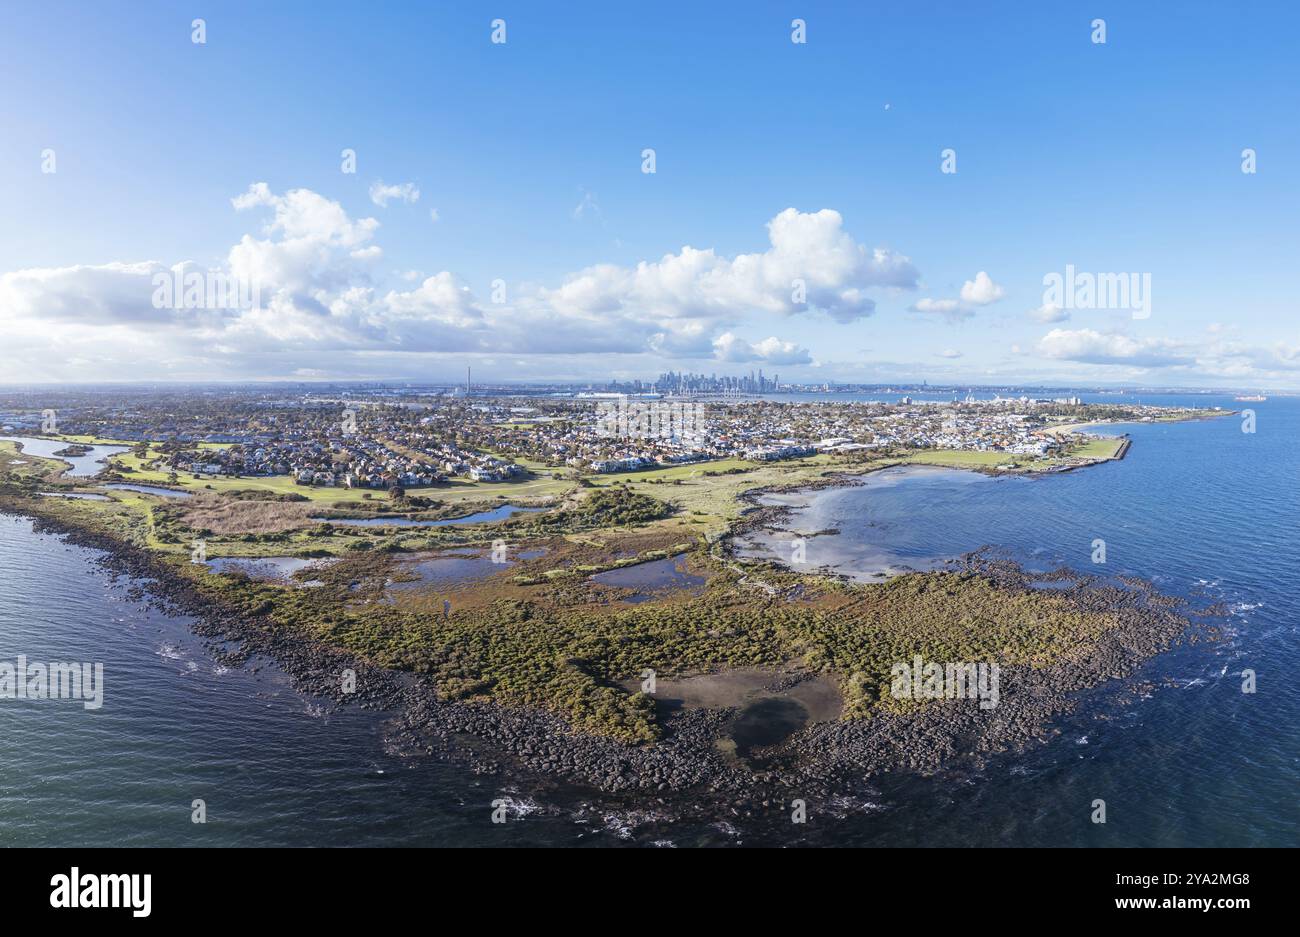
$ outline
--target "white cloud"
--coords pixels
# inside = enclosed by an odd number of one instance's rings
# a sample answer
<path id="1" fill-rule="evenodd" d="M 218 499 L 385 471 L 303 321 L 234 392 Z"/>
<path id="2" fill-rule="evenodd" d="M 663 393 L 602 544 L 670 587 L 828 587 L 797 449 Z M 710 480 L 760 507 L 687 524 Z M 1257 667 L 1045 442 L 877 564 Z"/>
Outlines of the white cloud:
<path id="1" fill-rule="evenodd" d="M 935 353 L 937 357 L 949 359 L 955 359 L 963 356 L 963 352 L 953 349 L 945 349 Z"/>
<path id="2" fill-rule="evenodd" d="M 994 303 L 1004 296 L 1004 288 L 993 281 L 985 271 L 979 271 L 974 280 L 965 281 L 960 291 L 960 299 L 940 299 L 922 298 L 908 308 L 912 311 L 927 314 L 939 315 L 951 323 L 956 323 L 974 316 L 976 308 Z"/>
<path id="3" fill-rule="evenodd" d="M 408 203 L 413 203 L 418 201 L 420 197 L 420 191 L 414 183 L 406 183 L 391 185 L 386 185 L 381 179 L 371 184 L 369 191 L 369 195 L 372 202 L 379 207 L 386 207 L 391 200 L 398 200 Z"/>
<path id="4" fill-rule="evenodd" d="M 979 306 L 988 305 L 1002 298 L 1005 294 L 1003 287 L 995 283 L 985 271 L 979 271 L 974 280 L 965 282 L 960 292 L 960 297 L 963 302 Z"/>
<path id="5" fill-rule="evenodd" d="M 912 311 L 927 314 L 933 314 L 941 316 L 950 322 L 957 322 L 973 316 L 975 312 L 957 300 L 948 299 L 938 300 L 927 298 L 922 298 L 908 308 Z"/>
<path id="6" fill-rule="evenodd" d="M 1054 304 L 1046 304 L 1028 312 L 1029 317 L 1041 323 L 1052 323 L 1066 321 L 1070 318 L 1070 312 Z"/>
<path id="7" fill-rule="evenodd" d="M 149 323 L 161 315 L 152 305 L 152 277 L 169 269 L 161 263 L 151 261 L 139 263 L 119 263 L 19 270 L 4 274 L 0 279 L 0 319 L 41 319 L 51 323 Z"/>
<path id="8" fill-rule="evenodd" d="M 615 313 L 650 315 L 662 318 L 701 318 L 735 321 L 754 310 L 785 315 L 797 314 L 812 309 L 846 324 L 874 313 L 875 303 L 865 292 L 874 287 L 914 289 L 918 274 L 908 258 L 883 248 L 869 249 L 857 243 L 842 230 L 842 217 L 831 209 L 806 214 L 789 207 L 768 223 L 770 248 L 763 253 L 738 255 L 731 259 L 688 246 L 655 262 L 641 262 L 633 269 L 606 264 L 590 267 L 569 277 L 559 288 L 545 292 L 546 299 L 557 309 L 576 314 Z M 796 301 L 801 282 L 805 302 Z"/>
<path id="9" fill-rule="evenodd" d="M 266 291 L 276 291 L 295 296 L 301 302 L 320 301 L 320 291 L 340 289 L 365 270 L 365 262 L 377 260 L 382 252 L 377 246 L 368 244 L 380 224 L 373 218 L 352 220 L 338 203 L 306 189 L 293 189 L 280 196 L 273 194 L 265 183 L 256 183 L 231 202 L 240 211 L 268 207 L 274 210 L 273 219 L 263 228 L 266 238 L 258 239 L 246 234 L 228 253 L 228 266 L 233 275 L 260 286 Z"/>
<path id="10" fill-rule="evenodd" d="M 1068 330 L 1054 328 L 1038 342 L 1038 352 L 1046 357 L 1095 364 L 1115 364 L 1147 368 L 1191 364 L 1195 359 L 1185 347 L 1175 342 L 1157 338 L 1136 338 L 1116 332 L 1101 333 L 1091 329 Z"/>
<path id="11" fill-rule="evenodd" d="M 812 310 L 846 323 L 874 310 L 868 290 L 914 288 L 917 274 L 907 258 L 884 249 L 868 249 L 845 234 L 839 213 L 783 211 L 768 224 L 770 246 L 765 251 L 728 257 L 693 247 L 633 266 L 596 265 L 566 277 L 555 288 L 520 286 L 511 290 L 510 303 L 488 303 L 452 273 L 393 272 L 398 289 L 376 289 L 379 221 L 349 216 L 339 203 L 305 188 L 276 193 L 265 183 L 256 183 L 230 201 L 237 211 L 264 213 L 265 221 L 231 247 L 219 274 L 255 283 L 262 301 L 256 308 L 154 309 L 152 277 L 169 271 L 211 273 L 189 262 L 170 267 L 156 261 L 20 270 L 0 275 L 0 328 L 16 354 L 30 356 L 32 374 L 80 360 L 98 362 L 77 377 L 215 377 L 309 375 L 384 376 L 386 363 L 414 354 L 545 356 L 621 355 L 647 362 L 669 358 L 798 365 L 813 361 L 807 348 L 775 336 L 751 342 L 739 337 L 739 328 L 765 313 L 791 316 Z M 793 279 L 803 278 L 809 302 L 800 306 L 791 296 Z"/>
<path id="12" fill-rule="evenodd" d="M 730 332 L 726 332 L 714 339 L 713 343 L 716 359 L 733 363 L 761 362 L 773 365 L 798 365 L 811 363 L 811 356 L 808 351 L 792 342 L 781 340 L 775 337 L 770 337 L 757 343 L 752 344 Z"/>

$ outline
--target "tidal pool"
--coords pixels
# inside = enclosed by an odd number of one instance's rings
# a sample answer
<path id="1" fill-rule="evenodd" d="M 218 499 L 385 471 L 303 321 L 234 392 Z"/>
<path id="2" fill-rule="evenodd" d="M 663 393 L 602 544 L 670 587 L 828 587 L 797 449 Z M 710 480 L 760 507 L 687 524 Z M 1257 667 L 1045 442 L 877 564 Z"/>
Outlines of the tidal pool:
<path id="1" fill-rule="evenodd" d="M 652 597 L 649 593 L 668 591 L 686 590 L 693 594 L 699 594 L 707 580 L 703 577 L 686 572 L 682 565 L 686 561 L 681 557 L 667 557 L 659 560 L 655 560 L 593 574 L 589 580 L 601 585 L 639 590 L 625 600 L 633 603 L 646 601 Z"/>
<path id="2" fill-rule="evenodd" d="M 417 591 L 432 585 L 438 586 L 479 581 L 501 572 L 518 561 L 531 559 L 544 555 L 544 550 L 537 549 L 517 552 L 508 551 L 500 562 L 494 560 L 491 551 L 480 552 L 475 550 L 450 551 L 402 563 L 402 572 L 418 576 L 414 580 L 390 582 L 388 589 L 396 592 Z"/>
<path id="3" fill-rule="evenodd" d="M 193 492 L 165 488 L 159 486 L 125 483 L 112 483 L 101 486 L 104 488 L 113 490 L 130 491 L 170 498 L 187 498 L 192 497 Z"/>
<path id="4" fill-rule="evenodd" d="M 331 559 L 307 558 L 281 556 L 277 557 L 220 557 L 211 559 L 206 562 L 207 567 L 216 573 L 241 572 L 254 579 L 278 582 L 293 582 L 293 574 L 303 569 L 328 565 L 337 560 Z"/>

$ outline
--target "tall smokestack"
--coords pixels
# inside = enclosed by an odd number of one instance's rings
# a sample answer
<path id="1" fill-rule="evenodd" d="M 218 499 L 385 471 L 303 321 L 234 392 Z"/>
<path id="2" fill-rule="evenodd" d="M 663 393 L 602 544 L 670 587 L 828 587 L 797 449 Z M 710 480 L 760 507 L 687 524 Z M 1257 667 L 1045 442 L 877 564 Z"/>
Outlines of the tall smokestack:
<path id="1" fill-rule="evenodd" d="M 471 387 L 471 367 L 467 365 L 466 395 L 469 396 Z"/>

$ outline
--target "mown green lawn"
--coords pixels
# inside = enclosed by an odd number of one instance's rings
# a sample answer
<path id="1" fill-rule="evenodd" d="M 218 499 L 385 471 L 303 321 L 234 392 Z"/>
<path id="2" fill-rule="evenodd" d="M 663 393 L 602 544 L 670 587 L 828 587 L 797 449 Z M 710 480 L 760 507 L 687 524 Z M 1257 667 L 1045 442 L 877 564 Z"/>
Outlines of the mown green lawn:
<path id="1" fill-rule="evenodd" d="M 1114 458 L 1124 441 L 1119 438 L 1094 438 L 1071 450 L 1069 454 L 1074 457 L 1093 458 Z"/>
<path id="2" fill-rule="evenodd" d="M 1040 460 L 1005 452 L 970 451 L 966 450 L 928 450 L 909 454 L 898 461 L 910 463 L 957 467 L 993 467 L 1014 462 L 1024 465 Z"/>

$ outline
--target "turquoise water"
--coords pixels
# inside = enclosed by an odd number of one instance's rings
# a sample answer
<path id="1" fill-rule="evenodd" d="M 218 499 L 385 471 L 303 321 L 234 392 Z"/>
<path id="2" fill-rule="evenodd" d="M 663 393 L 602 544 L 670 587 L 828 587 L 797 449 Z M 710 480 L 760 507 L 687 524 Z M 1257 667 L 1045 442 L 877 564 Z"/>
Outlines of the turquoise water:
<path id="1" fill-rule="evenodd" d="M 1227 605 L 1230 641 L 1182 648 L 1151 662 L 1146 675 L 1170 681 L 1108 720 L 1067 717 L 1056 740 L 1025 754 L 1002 756 L 975 775 L 881 779 L 867 799 L 835 805 L 836 817 L 810 802 L 808 825 L 795 828 L 785 816 L 697 824 L 644 816 L 649 803 L 601 801 L 573 789 L 479 777 L 428 759 L 403 760 L 385 750 L 380 719 L 352 708 L 331 714 L 292 691 L 273 667 L 221 669 L 185 627 L 128 595 L 128 583 L 112 581 L 94 562 L 96 553 L 32 531 L 30 521 L 0 517 L 0 660 L 103 661 L 106 703 L 96 712 L 69 701 L 0 701 L 0 844 L 579 845 L 717 844 L 1178 846 L 1300 844 L 1300 698 L 1290 678 L 1300 664 L 1300 601 L 1294 591 L 1300 563 L 1300 400 L 1276 398 L 1262 403 L 1211 402 L 1256 410 L 1257 433 L 1242 434 L 1240 419 L 1130 427 L 1135 445 L 1124 461 L 1043 479 L 995 479 L 939 472 L 898 483 L 820 493 L 806 526 L 840 528 L 838 537 L 809 540 L 809 561 L 870 548 L 923 559 L 992 543 L 1045 568 L 1061 562 L 1087 572 L 1132 573 L 1154 579 L 1164 591 Z M 490 823 L 493 798 L 512 804 L 510 824 Z M 209 823 L 190 823 L 191 800 L 207 799 Z M 1241 694 L 1241 669 L 1258 672 L 1258 693 Z M 1107 800 L 1108 824 L 1090 823 L 1091 801 Z M 1104 568 L 1090 562 L 1095 538 L 1108 544 Z"/>

